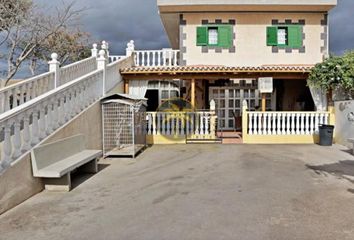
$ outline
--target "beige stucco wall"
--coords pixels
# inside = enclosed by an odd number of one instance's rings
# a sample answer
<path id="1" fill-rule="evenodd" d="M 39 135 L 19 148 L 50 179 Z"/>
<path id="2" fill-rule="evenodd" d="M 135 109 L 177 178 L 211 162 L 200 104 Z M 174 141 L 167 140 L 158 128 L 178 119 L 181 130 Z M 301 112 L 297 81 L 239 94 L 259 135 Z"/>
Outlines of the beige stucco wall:
<path id="1" fill-rule="evenodd" d="M 32 170 L 30 158 L 30 154 L 28 152 L 25 156 L 4 172 L 4 174 L 0 175 L 0 214 L 10 209 L 43 190 L 43 185 L 41 180 L 33 177 L 32 174 Z M 40 144 L 48 143 L 78 134 L 85 134 L 87 141 L 87 147 L 91 149 L 102 149 L 102 135 L 101 106 L 100 102 L 95 102 L 89 109 L 82 113 L 58 130 L 52 135 Z"/>
<path id="2" fill-rule="evenodd" d="M 324 19 L 324 13 L 276 13 L 272 12 L 260 13 L 236 13 L 187 13 L 183 14 L 183 19 L 187 21 L 185 26 L 181 25 L 181 39 L 186 38 L 182 40 L 181 48 L 185 47 L 187 53 L 183 53 L 183 60 L 185 60 L 187 65 L 207 64 L 212 65 L 243 66 L 254 66 L 278 64 L 314 64 L 322 61 L 324 53 L 321 52 L 321 47 L 325 45 L 325 41 L 321 39 L 321 33 L 325 33 L 320 21 Z M 202 53 L 202 47 L 196 45 L 196 27 L 202 25 L 202 20 L 207 20 L 214 23 L 216 19 L 220 19 L 224 22 L 228 22 L 231 19 L 235 19 L 237 24 L 233 27 L 236 35 L 234 42 L 236 49 L 236 53 L 230 53 L 228 49 L 223 49 L 221 53 L 216 53 L 215 50 L 211 50 L 207 53 Z M 304 30 L 305 36 L 304 42 L 305 48 L 305 53 L 299 53 L 299 50 L 293 50 L 292 53 L 286 53 L 284 49 L 280 49 L 278 53 L 272 53 L 272 47 L 266 45 L 266 27 L 272 25 L 272 19 L 277 19 L 281 22 L 285 22 L 285 19 L 290 19 L 294 22 L 298 22 L 301 19 L 305 20 Z"/>

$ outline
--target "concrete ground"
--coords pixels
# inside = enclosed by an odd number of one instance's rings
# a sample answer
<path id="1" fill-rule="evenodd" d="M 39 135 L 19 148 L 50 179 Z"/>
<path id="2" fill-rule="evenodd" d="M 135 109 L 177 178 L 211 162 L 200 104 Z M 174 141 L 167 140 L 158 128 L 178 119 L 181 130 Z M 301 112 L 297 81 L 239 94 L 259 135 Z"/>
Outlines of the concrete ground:
<path id="1" fill-rule="evenodd" d="M 95 175 L 78 176 L 76 180 L 78 185 L 69 193 L 42 192 L 19 206 L 0 216 L 0 239 L 46 239 L 125 239 L 129 240 L 190 239 L 275 240 L 309 239 L 313 240 L 354 239 L 354 157 L 337 146 L 326 148 L 313 145 L 300 146 L 230 145 L 176 145 L 172 146 L 155 146 L 147 150 L 135 160 L 119 159 L 101 161 L 101 171 Z"/>

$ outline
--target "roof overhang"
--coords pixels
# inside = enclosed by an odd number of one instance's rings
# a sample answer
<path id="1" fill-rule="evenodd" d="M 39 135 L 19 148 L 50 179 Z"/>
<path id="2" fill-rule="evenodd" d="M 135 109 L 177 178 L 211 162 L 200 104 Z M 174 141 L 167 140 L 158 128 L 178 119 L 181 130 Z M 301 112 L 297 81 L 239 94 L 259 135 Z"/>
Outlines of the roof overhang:
<path id="1" fill-rule="evenodd" d="M 215 66 L 187 66 L 165 67 L 136 67 L 121 69 L 121 75 L 126 80 L 162 80 L 181 79 L 188 80 L 192 79 L 209 80 L 239 78 L 248 78 L 271 77 L 275 79 L 307 79 L 308 75 L 313 67 L 312 65 L 290 66 L 275 65 L 273 66 L 247 67 L 237 67 Z"/>

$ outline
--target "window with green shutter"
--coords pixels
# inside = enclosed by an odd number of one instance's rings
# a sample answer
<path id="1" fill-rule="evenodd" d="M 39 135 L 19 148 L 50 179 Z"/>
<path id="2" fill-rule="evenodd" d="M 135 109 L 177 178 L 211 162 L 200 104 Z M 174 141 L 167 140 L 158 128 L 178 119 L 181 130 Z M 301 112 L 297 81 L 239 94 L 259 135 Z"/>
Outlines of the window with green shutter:
<path id="1" fill-rule="evenodd" d="M 208 27 L 204 26 L 200 27 L 197 27 L 197 46 L 207 46 L 208 44 Z"/>
<path id="2" fill-rule="evenodd" d="M 228 48 L 232 47 L 233 43 L 233 36 L 232 25 L 208 25 L 206 26 L 201 26 L 197 27 L 197 46 L 211 46 L 224 48 Z"/>
<path id="3" fill-rule="evenodd" d="M 281 25 L 279 26 L 275 26 L 267 27 L 267 46 L 289 47 L 290 48 L 301 48 L 303 44 L 302 30 L 302 26 L 300 25 Z"/>

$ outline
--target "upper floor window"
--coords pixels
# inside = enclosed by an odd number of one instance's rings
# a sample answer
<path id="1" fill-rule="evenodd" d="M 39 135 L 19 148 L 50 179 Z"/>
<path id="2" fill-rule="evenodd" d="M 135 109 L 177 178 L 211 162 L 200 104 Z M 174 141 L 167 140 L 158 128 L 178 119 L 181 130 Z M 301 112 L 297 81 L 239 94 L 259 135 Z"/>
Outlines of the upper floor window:
<path id="1" fill-rule="evenodd" d="M 267 45 L 270 46 L 286 47 L 293 48 L 301 48 L 303 45 L 302 26 L 298 25 L 289 25 L 287 26 L 277 26 L 267 27 Z"/>
<path id="2" fill-rule="evenodd" d="M 232 25 L 205 25 L 207 26 L 203 26 L 197 27 L 197 46 L 215 46 L 217 47 L 228 48 L 232 47 L 233 42 Z"/>

